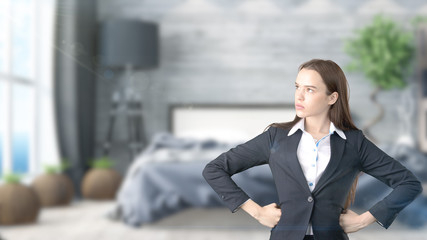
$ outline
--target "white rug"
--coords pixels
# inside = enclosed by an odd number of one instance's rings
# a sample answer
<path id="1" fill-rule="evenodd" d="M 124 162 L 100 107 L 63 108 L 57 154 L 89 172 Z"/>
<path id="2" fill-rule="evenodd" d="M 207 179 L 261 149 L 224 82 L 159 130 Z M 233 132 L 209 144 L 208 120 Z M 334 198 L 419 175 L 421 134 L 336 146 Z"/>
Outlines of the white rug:
<path id="1" fill-rule="evenodd" d="M 74 203 L 70 206 L 57 208 L 45 208 L 41 212 L 37 223 L 28 225 L 12 226 L 0 226 L 0 236 L 6 240 L 100 240 L 139 240 L 143 239 L 158 240 L 204 240 L 233 239 L 251 240 L 268 239 L 270 230 L 260 225 L 246 213 L 242 211 L 233 214 L 226 208 L 214 209 L 191 209 L 171 216 L 156 223 L 135 228 L 111 220 L 106 217 L 107 213 L 113 207 L 114 202 L 79 201 Z M 379 239 L 396 240 L 427 240 L 427 228 L 415 230 L 406 229 L 394 223 L 389 230 L 385 230 L 375 224 L 357 233 L 349 235 L 351 240 L 375 240 Z"/>

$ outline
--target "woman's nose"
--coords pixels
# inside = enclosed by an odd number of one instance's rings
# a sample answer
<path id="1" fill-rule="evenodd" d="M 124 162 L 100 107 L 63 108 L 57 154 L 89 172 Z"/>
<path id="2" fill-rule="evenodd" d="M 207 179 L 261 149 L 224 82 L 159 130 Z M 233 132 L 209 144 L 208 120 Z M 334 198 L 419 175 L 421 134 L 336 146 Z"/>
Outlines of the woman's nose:
<path id="1" fill-rule="evenodd" d="M 295 93 L 296 99 L 301 100 L 305 99 L 304 98 L 303 92 L 302 91 L 297 89 Z"/>

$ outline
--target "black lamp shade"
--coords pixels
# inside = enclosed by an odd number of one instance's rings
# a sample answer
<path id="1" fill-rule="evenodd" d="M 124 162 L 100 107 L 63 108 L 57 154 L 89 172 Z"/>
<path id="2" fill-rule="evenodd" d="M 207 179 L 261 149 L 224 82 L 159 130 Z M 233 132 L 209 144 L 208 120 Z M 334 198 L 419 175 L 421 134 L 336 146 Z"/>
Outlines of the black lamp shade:
<path id="1" fill-rule="evenodd" d="M 152 23 L 134 20 L 110 20 L 102 23 L 100 29 L 100 63 L 105 66 L 112 67 L 118 67 L 131 66 L 137 68 L 154 68 L 158 66 L 159 59 L 158 55 L 158 26 Z"/>

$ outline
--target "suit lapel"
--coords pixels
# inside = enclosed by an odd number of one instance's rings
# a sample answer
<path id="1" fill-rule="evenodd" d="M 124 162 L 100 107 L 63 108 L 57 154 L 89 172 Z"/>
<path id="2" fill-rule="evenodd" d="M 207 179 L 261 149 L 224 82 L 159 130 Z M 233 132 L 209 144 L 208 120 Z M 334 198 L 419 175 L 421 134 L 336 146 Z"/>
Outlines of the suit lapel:
<path id="1" fill-rule="evenodd" d="M 292 173 L 297 180 L 297 181 L 303 189 L 309 193 L 310 193 L 310 190 L 307 184 L 307 182 L 300 164 L 297 155 L 297 149 L 302 135 L 302 131 L 301 130 L 297 130 L 296 132 L 287 138 L 289 143 L 285 144 L 286 148 L 286 158 L 284 159 L 288 159 L 289 166 L 291 170 Z"/>
<path id="2" fill-rule="evenodd" d="M 313 191 L 313 195 L 315 193 L 325 186 L 326 183 L 330 180 L 339 164 L 342 158 L 345 146 L 345 141 L 346 140 L 342 139 L 336 132 L 330 136 L 331 150 L 331 155 L 330 160 L 324 172 L 320 178 Z"/>

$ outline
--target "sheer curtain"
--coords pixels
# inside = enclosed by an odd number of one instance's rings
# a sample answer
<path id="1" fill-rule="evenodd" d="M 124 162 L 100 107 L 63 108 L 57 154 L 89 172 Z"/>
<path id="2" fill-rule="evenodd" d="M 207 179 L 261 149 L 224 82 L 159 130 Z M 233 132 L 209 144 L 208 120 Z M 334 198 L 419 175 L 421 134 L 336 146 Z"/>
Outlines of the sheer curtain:
<path id="1" fill-rule="evenodd" d="M 55 0 L 0 0 L 0 29 L 2 33 L 0 39 L 0 176 L 9 173 L 23 174 L 27 180 L 42 172 L 45 165 L 59 164 L 60 160 L 56 129 L 54 106 L 53 79 L 54 24 Z"/>

